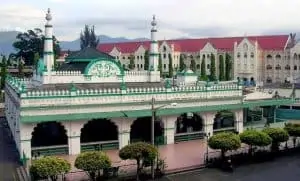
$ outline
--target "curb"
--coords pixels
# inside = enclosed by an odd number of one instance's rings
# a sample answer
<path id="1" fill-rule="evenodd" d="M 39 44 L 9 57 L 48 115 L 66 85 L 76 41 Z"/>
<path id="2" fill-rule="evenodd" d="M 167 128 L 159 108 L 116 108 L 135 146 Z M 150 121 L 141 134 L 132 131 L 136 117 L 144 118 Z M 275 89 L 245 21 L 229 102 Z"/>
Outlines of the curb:
<path id="1" fill-rule="evenodd" d="M 197 165 L 193 166 L 187 167 L 175 169 L 166 171 L 166 176 L 180 174 L 180 173 L 184 173 L 188 172 L 202 169 L 207 168 L 207 166 L 205 165 Z"/>

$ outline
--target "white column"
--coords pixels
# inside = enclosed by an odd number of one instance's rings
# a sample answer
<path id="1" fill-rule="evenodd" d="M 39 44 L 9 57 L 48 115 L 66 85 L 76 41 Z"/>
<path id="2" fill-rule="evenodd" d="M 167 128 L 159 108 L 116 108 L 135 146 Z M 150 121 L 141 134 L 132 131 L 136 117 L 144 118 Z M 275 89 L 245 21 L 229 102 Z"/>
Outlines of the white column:
<path id="1" fill-rule="evenodd" d="M 164 126 L 164 133 L 166 144 L 174 144 L 175 140 L 175 126 L 178 115 L 172 115 L 168 116 L 163 116 L 162 118 Z"/>
<path id="2" fill-rule="evenodd" d="M 20 123 L 20 142 L 15 144 L 19 144 L 19 152 L 21 159 L 25 157 L 24 156 L 28 159 L 30 159 L 32 158 L 31 149 L 31 143 L 32 133 L 36 125 L 34 124 L 28 124 Z M 17 138 L 16 140 L 18 140 Z"/>
<path id="3" fill-rule="evenodd" d="M 239 110 L 238 110 L 234 112 L 235 118 L 235 130 L 239 133 L 243 132 L 243 109 Z"/>
<path id="4" fill-rule="evenodd" d="M 213 134 L 213 128 L 214 120 L 216 113 L 214 112 L 206 112 L 205 115 L 204 113 L 202 118 L 204 119 L 203 129 L 204 133 L 209 135 L 212 136 Z"/>
<path id="5" fill-rule="evenodd" d="M 117 125 L 118 129 L 118 135 L 119 145 L 119 149 L 121 149 L 125 146 L 129 144 L 130 144 L 130 136 L 131 126 L 134 121 L 134 119 L 128 118 L 113 118 L 112 121 L 113 122 Z"/>
<path id="6" fill-rule="evenodd" d="M 80 141 L 81 129 L 86 122 L 87 121 L 69 121 L 61 123 L 64 125 L 64 126 L 67 132 L 68 140 L 68 149 L 69 155 L 75 155 L 80 154 L 81 150 L 81 145 Z"/>

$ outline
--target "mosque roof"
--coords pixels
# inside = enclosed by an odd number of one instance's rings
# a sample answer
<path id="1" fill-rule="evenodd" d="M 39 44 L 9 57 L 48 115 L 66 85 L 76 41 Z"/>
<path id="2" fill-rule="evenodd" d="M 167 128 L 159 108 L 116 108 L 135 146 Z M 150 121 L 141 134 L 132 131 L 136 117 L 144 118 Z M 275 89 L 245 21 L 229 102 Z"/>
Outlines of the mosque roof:
<path id="1" fill-rule="evenodd" d="M 103 58 L 110 59 L 114 59 L 114 57 L 113 57 L 108 54 L 104 52 L 102 52 L 94 48 L 90 47 L 87 47 L 79 51 L 74 52 L 69 55 L 65 58 L 67 62 L 75 62 L 73 61 L 80 62 L 85 62 L 94 59 Z"/>
<path id="2" fill-rule="evenodd" d="M 266 36 L 257 36 L 235 37 L 231 37 L 211 38 L 189 39 L 164 40 L 169 44 L 173 44 L 175 51 L 188 52 L 196 52 L 201 50 L 208 42 L 212 44 L 216 49 L 220 50 L 229 51 L 233 51 L 235 41 L 239 44 L 245 37 L 252 42 L 258 42 L 259 47 L 264 50 L 284 50 L 287 44 L 290 35 L 268 35 Z M 150 46 L 150 41 L 141 41 L 139 42 L 132 42 L 110 43 L 101 44 L 98 46 L 98 50 L 108 53 L 112 51 L 114 47 L 122 53 L 134 53 L 142 44 L 148 50 Z M 160 43 L 164 41 L 159 41 Z"/>

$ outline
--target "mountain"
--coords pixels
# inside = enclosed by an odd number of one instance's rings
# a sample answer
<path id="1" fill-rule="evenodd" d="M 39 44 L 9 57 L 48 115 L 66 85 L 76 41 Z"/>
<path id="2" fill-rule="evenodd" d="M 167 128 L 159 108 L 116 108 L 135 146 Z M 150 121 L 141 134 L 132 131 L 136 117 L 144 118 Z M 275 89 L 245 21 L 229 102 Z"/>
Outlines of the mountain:
<path id="1" fill-rule="evenodd" d="M 12 44 L 16 39 L 17 34 L 21 32 L 15 31 L 2 31 L 4 32 L 0 32 L 0 54 L 3 54 L 8 56 L 10 53 L 15 52 L 14 47 L 13 49 Z M 105 35 L 99 35 L 100 43 L 110 43 L 123 42 L 138 41 L 142 41 L 149 40 L 145 38 L 129 39 L 128 39 L 124 37 L 115 37 L 115 38 Z M 73 41 L 61 41 L 60 44 L 62 50 L 78 50 L 80 47 L 80 41 L 81 40 L 77 39 Z"/>

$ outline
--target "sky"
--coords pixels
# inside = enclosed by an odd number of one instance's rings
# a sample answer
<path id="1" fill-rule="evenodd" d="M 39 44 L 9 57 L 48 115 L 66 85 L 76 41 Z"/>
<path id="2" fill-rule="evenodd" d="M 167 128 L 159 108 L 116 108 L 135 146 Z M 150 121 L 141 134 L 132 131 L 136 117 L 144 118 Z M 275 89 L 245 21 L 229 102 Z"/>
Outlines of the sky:
<path id="1" fill-rule="evenodd" d="M 0 31 L 14 30 L 23 31 L 37 27 L 43 29 L 45 22 L 45 15 L 47 8 L 51 8 L 55 36 L 61 41 L 69 41 L 77 39 L 85 24 L 90 25 L 95 25 L 95 30 L 98 35 L 102 34 L 114 37 L 138 38 L 142 37 L 149 38 L 152 15 L 156 14 L 158 25 L 158 39 L 168 39 L 185 37 L 189 38 L 235 36 L 253 35 L 270 34 L 286 34 L 292 32 L 300 32 L 300 25 L 299 21 L 300 13 L 300 0 L 150 0 L 43 0 L 0 0 Z"/>

